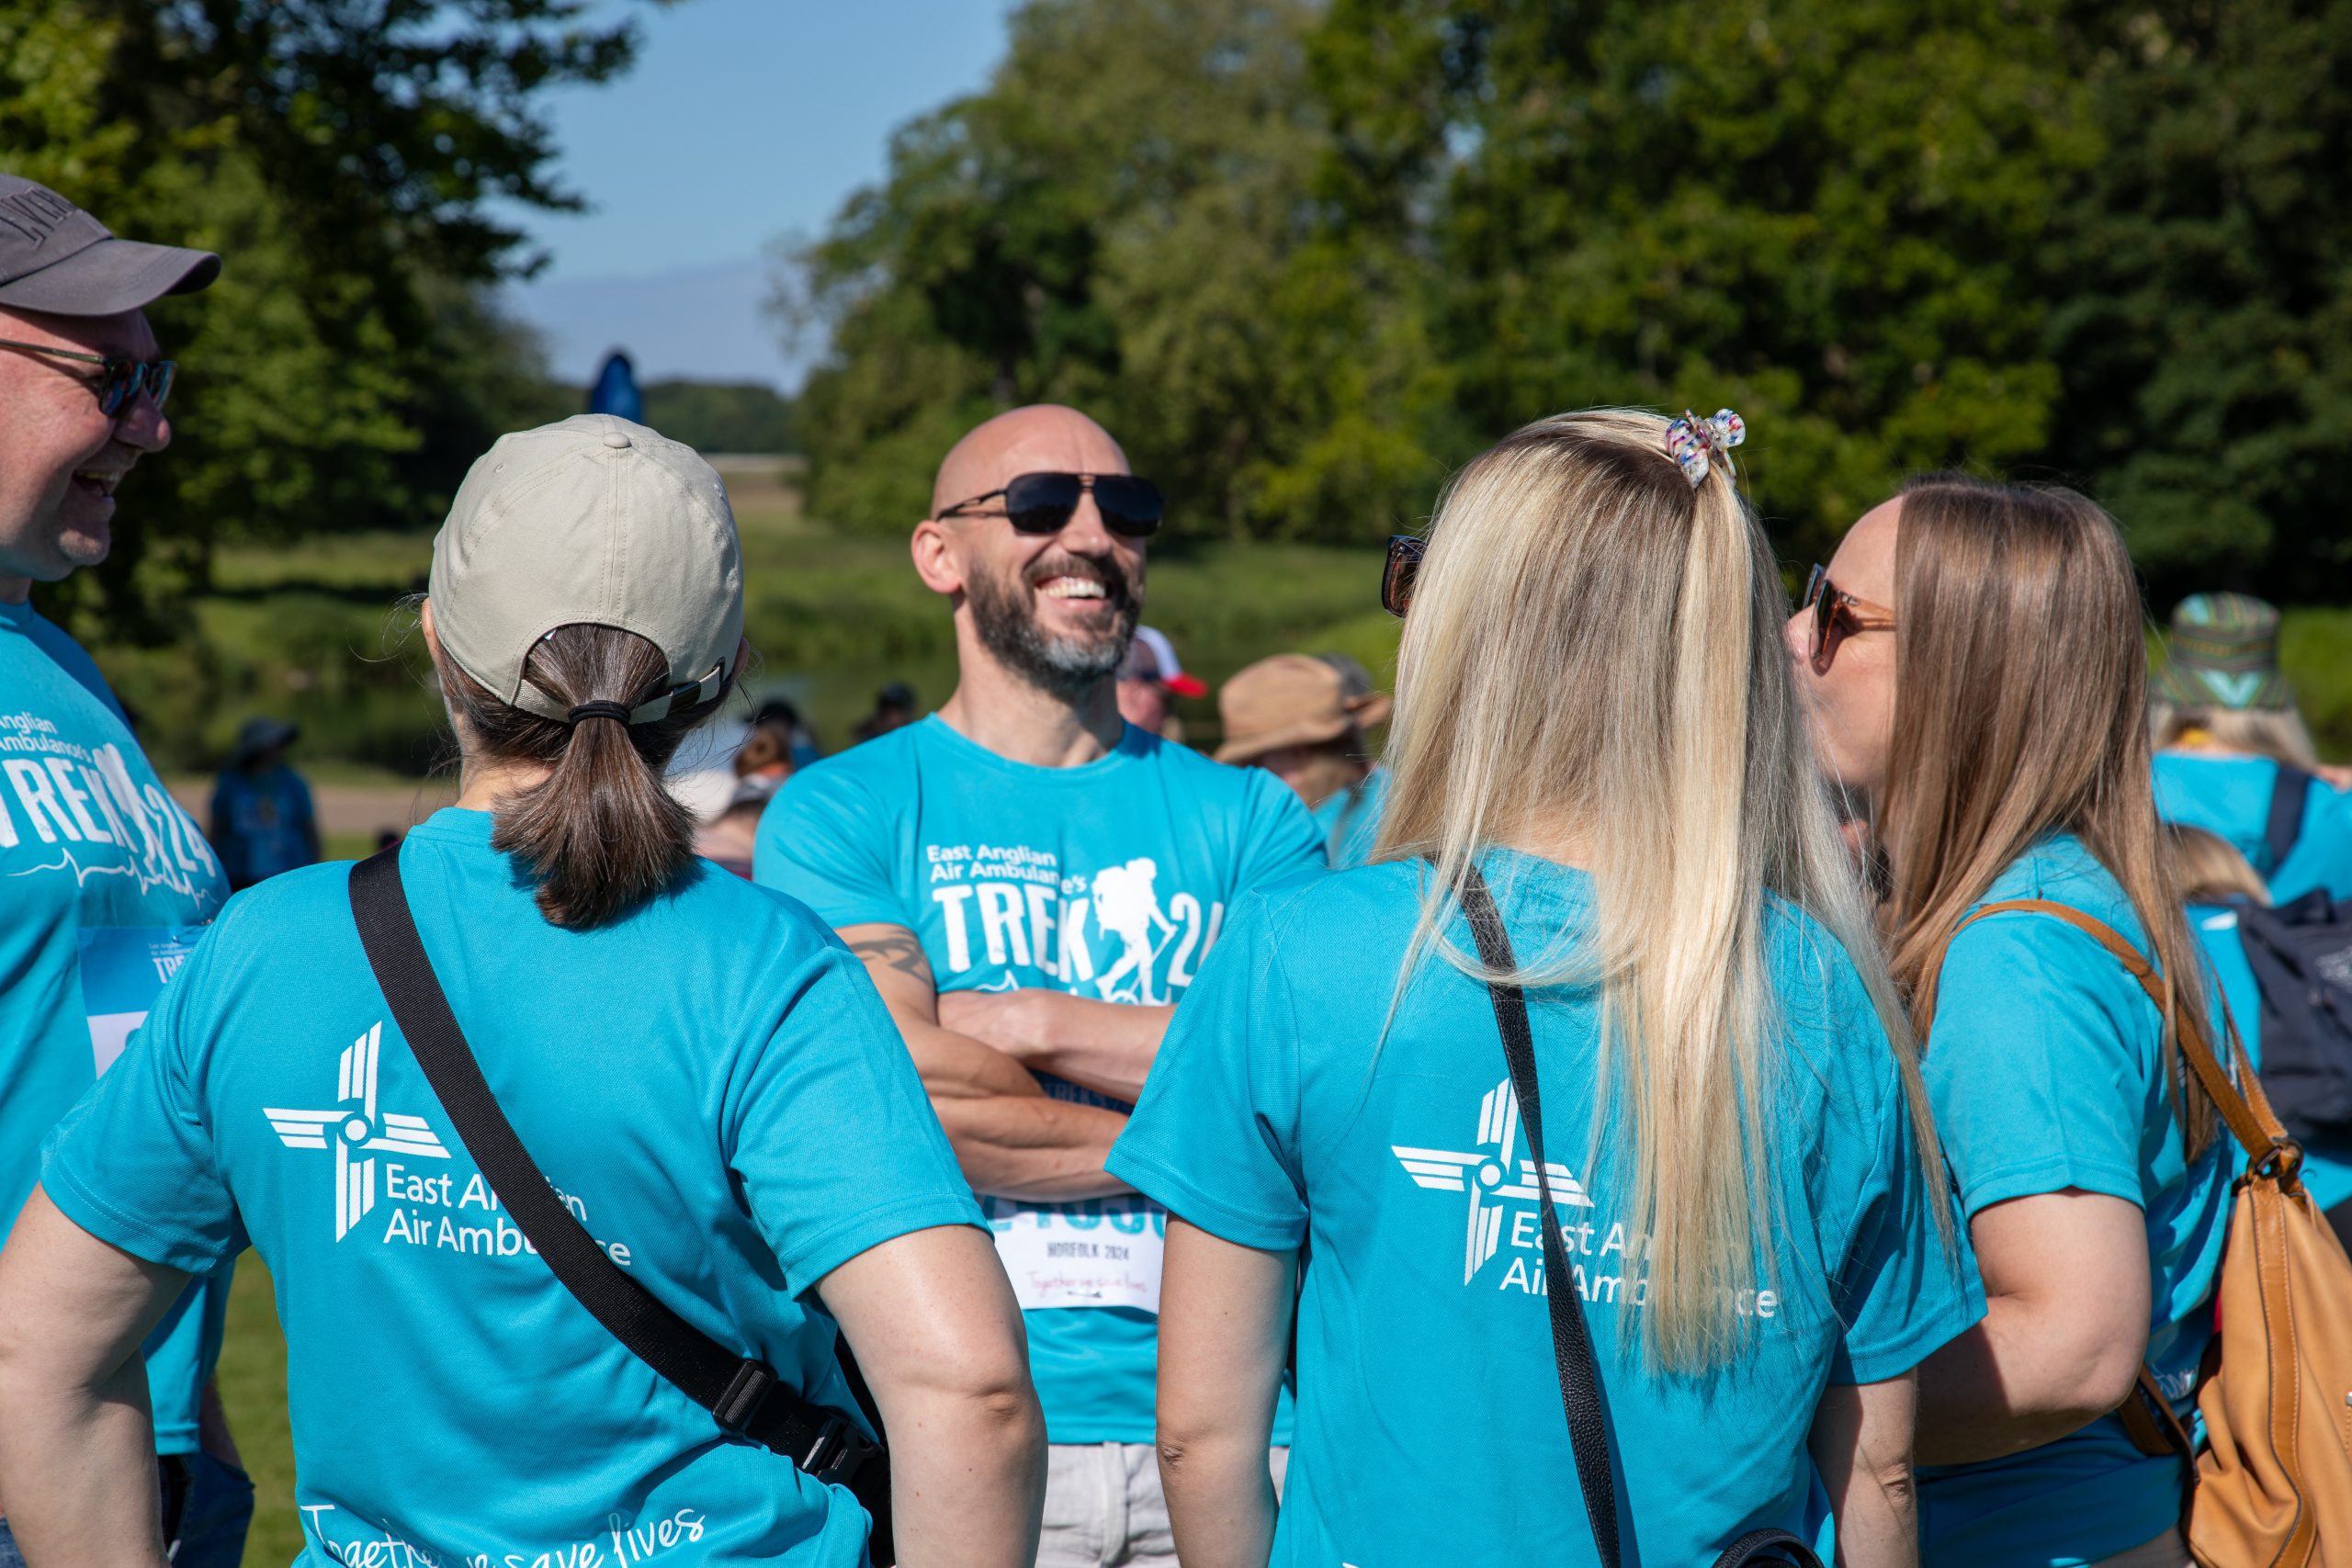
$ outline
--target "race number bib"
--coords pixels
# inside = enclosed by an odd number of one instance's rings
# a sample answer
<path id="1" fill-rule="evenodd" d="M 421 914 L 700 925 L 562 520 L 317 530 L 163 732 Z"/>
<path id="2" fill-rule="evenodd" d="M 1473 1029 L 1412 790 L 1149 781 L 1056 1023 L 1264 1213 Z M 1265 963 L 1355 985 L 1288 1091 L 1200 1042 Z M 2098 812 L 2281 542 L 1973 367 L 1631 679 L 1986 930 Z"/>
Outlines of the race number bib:
<path id="1" fill-rule="evenodd" d="M 81 985 L 96 1074 L 103 1075 L 120 1055 L 130 1034 L 141 1025 L 164 985 L 179 967 L 202 932 L 199 927 L 147 926 L 143 927 L 84 927 L 78 933 Z"/>
<path id="2" fill-rule="evenodd" d="M 1101 1307 L 1125 1307 L 1158 1313 L 1167 1213 L 1156 1203 L 1135 1194 L 1064 1204 L 1034 1205 L 999 1197 L 981 1198 L 1000 1256 L 1023 1310 Z"/>

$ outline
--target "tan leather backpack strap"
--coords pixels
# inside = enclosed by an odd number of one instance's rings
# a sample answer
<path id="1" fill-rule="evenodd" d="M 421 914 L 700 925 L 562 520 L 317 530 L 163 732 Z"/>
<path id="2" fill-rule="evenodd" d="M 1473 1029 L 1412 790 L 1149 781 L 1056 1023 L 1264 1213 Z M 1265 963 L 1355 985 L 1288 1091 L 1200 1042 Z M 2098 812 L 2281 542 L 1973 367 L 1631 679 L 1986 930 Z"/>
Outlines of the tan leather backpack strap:
<path id="1" fill-rule="evenodd" d="M 2269 1102 L 2234 1022 L 2224 1011 L 2223 1022 L 2235 1072 L 2235 1081 L 2250 1115 L 2265 1140 L 2259 1152 L 2249 1145 L 2248 1154 L 2257 1168 L 2265 1157 L 2284 1145 L 2296 1148 L 2295 1166 L 2301 1165 L 2301 1145 L 2287 1133 Z"/>
<path id="2" fill-rule="evenodd" d="M 1914 1029 L 1919 1049 L 1925 1050 L 1933 1020 L 1941 971 L 1952 942 L 1969 926 L 1988 916 L 2007 911 L 2033 908 L 2032 901 L 2013 900 L 1985 905 L 1976 909 L 1955 925 L 1938 948 L 1931 962 L 1924 967 L 1919 984 L 1915 992 L 1912 1010 Z"/>
<path id="3" fill-rule="evenodd" d="M 2174 1032 L 2186 1062 L 2231 1131 L 2256 1166 L 2271 1156 L 2285 1134 L 2263 1095 L 2233 1026 L 2225 1018 L 2242 1077 L 2235 1083 L 2215 1057 L 2201 1028 L 2180 1028 L 2179 1010 L 2186 1005 L 2186 992 L 2175 997 Z M 2110 927 L 2072 906 L 2038 898 L 1986 907 L 1980 914 L 1996 908 L 2023 908 L 2057 917 L 2090 936 L 2125 966 L 2163 1014 L 2166 1004 L 2162 976 L 2135 946 Z"/>

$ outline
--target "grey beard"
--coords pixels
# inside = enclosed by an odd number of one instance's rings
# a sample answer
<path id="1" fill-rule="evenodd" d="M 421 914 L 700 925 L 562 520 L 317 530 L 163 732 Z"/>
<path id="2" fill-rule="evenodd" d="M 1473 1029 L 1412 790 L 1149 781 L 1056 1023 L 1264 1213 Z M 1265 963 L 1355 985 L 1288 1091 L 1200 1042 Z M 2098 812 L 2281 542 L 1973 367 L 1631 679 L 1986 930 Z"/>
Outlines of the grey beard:
<path id="1" fill-rule="evenodd" d="M 1063 699 L 1075 699 L 1117 671 L 1125 660 L 1139 617 L 1136 603 L 1114 576 L 1108 585 L 1118 607 L 1110 636 L 1099 641 L 1048 637 L 1041 632 L 1024 597 L 1009 592 L 993 577 L 980 576 L 967 583 L 967 592 L 978 633 L 984 647 L 1017 676 L 1040 690 Z"/>

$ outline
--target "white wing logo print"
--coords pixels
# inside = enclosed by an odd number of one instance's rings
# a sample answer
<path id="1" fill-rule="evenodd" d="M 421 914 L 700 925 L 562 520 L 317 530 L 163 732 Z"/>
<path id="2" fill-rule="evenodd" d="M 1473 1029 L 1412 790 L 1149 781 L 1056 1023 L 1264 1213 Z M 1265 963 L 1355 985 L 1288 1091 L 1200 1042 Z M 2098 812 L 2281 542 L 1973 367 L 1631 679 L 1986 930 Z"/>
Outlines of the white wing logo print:
<path id="1" fill-rule="evenodd" d="M 1506 1078 L 1485 1095 L 1479 1112 L 1476 1150 L 1467 1152 L 1391 1145 L 1409 1179 L 1423 1189 L 1468 1193 L 1464 1282 L 1467 1285 L 1499 1248 L 1507 1200 L 1535 1204 L 1542 1199 L 1533 1161 L 1516 1157 L 1520 1122 L 1515 1094 Z M 1590 1208 L 1593 1204 L 1581 1184 L 1566 1165 L 1546 1161 L 1555 1206 Z"/>
<path id="2" fill-rule="evenodd" d="M 334 1150 L 335 1238 L 338 1242 L 372 1210 L 377 1197 L 376 1150 L 445 1160 L 451 1156 L 424 1118 L 394 1112 L 379 1113 L 377 1102 L 381 1027 L 380 1021 L 340 1054 L 337 1096 L 345 1104 L 330 1111 L 265 1108 L 265 1115 L 288 1148 Z M 354 1158 L 355 1149 L 368 1157 Z"/>

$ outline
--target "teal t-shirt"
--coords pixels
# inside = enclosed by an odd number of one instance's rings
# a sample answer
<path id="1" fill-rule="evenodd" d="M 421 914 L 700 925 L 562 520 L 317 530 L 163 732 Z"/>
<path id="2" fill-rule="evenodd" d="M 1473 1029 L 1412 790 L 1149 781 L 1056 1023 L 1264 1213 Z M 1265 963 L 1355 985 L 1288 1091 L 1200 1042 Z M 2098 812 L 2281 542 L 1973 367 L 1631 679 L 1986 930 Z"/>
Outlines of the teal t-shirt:
<path id="1" fill-rule="evenodd" d="M 1312 809 L 1314 818 L 1324 834 L 1329 866 L 1336 871 L 1367 863 L 1374 849 L 1390 778 L 1384 767 L 1374 766 L 1357 785 L 1334 795 Z"/>
<path id="2" fill-rule="evenodd" d="M 216 915 L 229 892 L 215 856 L 149 764 L 116 698 L 85 652 L 28 604 L 0 604 L 0 1240 L 4 1240 L 34 1185 L 41 1140 L 120 1050 L 197 926 Z M 228 1270 L 198 1282 L 144 1345 L 159 1453 L 196 1450 L 199 1396 L 218 1358 L 230 1279 Z"/>
<path id="3" fill-rule="evenodd" d="M 311 846 L 317 830 L 314 804 L 308 784 L 292 767 L 282 762 L 255 777 L 238 767 L 224 769 L 216 779 L 210 807 L 213 825 L 222 840 L 215 845 L 232 885 L 244 886 L 314 861 Z"/>
<path id="4" fill-rule="evenodd" d="M 2197 1365 L 2211 1332 L 2211 1297 L 2228 1225 L 2227 1135 L 2188 1164 L 2161 1062 L 2162 1020 L 2139 983 L 2094 939 L 2053 915 L 2013 911 L 1988 917 L 1961 932 L 1946 953 L 1924 1065 L 1940 1134 L 1967 1214 L 2007 1201 L 2073 1189 L 2120 1198 L 2143 1210 L 2150 1256 L 2152 1304 L 2147 1361 L 2186 1416 Z M 1925 1561 L 1933 1565 L 2087 1563 L 2153 1539 L 2178 1518 L 2180 1461 L 2142 1456 L 2111 1415 L 2058 1440 L 2001 1460 L 1919 1471 Z M 2003 871 L 1982 903 L 2034 897 L 2068 905 L 2105 923 L 2145 952 L 2145 937 L 2120 885 L 2075 837 L 2046 837 Z"/>
<path id="5" fill-rule="evenodd" d="M 93 1234 L 153 1262 L 208 1269 L 251 1244 L 270 1266 L 282 1325 L 305 1563 L 774 1562 L 863 1568 L 867 1517 L 846 1491 L 822 1485 L 766 1449 L 724 1436 L 710 1415 L 635 1358 L 559 1283 L 507 1218 L 416 1064 L 372 977 L 349 913 L 346 864 L 294 870 L 234 897 L 174 980 L 119 1063 L 68 1116 L 48 1146 L 41 1180 L 61 1209 Z M 812 1400 L 854 1409 L 834 1358 L 837 1332 L 810 1287 L 854 1256 L 905 1232 L 980 1220 L 898 1035 L 860 964 L 797 904 L 696 861 L 669 891 L 595 931 L 565 931 L 539 917 L 524 874 L 492 844 L 489 815 L 446 808 L 412 831 L 400 851 L 403 878 L 426 951 L 494 1094 L 526 1147 L 593 1236 L 656 1297 L 708 1336 L 764 1359 Z"/>
<path id="6" fill-rule="evenodd" d="M 2190 905 L 2188 918 L 2198 936 L 2249 1057 L 2258 1070 L 2262 1059 L 2260 987 L 2243 946 L 2237 908 L 2226 905 Z M 2304 1145 L 2301 1180 L 2316 1203 L 2324 1211 L 2352 1199 L 2352 1148 Z"/>
<path id="7" fill-rule="evenodd" d="M 1436 1563 L 1589 1564 L 1597 1561 L 1578 1497 L 1548 1328 L 1537 1192 L 1487 990 L 1442 959 L 1429 959 L 1399 996 L 1395 984 L 1418 918 L 1421 864 L 1392 863 L 1284 883 L 1247 902 L 1179 1013 L 1110 1168 L 1187 1222 L 1239 1246 L 1306 1254 L 1298 1313 L 1296 1424 L 1272 1562 L 1279 1565 L 1409 1568 Z M 1815 923 L 1777 902 L 1768 919 L 1767 954 L 1781 1020 L 1766 1100 L 1778 1210 L 1772 1269 L 1734 1303 L 1743 1340 L 1715 1373 L 1661 1376 L 1623 1353 L 1639 1321 L 1627 1308 L 1646 1289 L 1625 1230 L 1625 1173 L 1586 1151 L 1623 1148 L 1623 1122 L 1605 1113 L 1595 1142 L 1589 1118 L 1599 1080 L 1598 995 L 1589 987 L 1530 998 L 1555 1200 L 1594 1338 L 1638 1562 L 1702 1568 L 1746 1529 L 1778 1525 L 1829 1548 L 1827 1504 L 1805 1445 L 1825 1387 L 1895 1379 L 1983 1315 L 1963 1249 L 1940 1241 L 1894 1055 L 1850 961 Z M 1592 886 L 1584 873 L 1498 851 L 1485 867 L 1522 957 L 1590 927 Z M 1451 941 L 1471 951 L 1466 923 L 1455 919 Z"/>
<path id="8" fill-rule="evenodd" d="M 935 716 L 841 753 L 795 775 L 769 806 L 757 833 L 754 878 L 804 900 L 834 928 L 881 921 L 909 928 L 921 941 L 941 992 L 1042 987 L 1120 1003 L 1165 1004 L 1183 996 L 1243 892 L 1323 862 L 1319 835 L 1296 796 L 1270 772 L 1227 767 L 1130 726 L 1114 752 L 1080 767 L 1043 768 L 1009 761 L 974 743 Z M 1141 1197 L 1125 1196 L 1057 1205 L 986 1197 L 983 1201 L 1028 1325 L 1032 1371 L 1054 1443 L 1155 1440 L 1156 1314 L 1164 1213 Z M 1124 1111 L 1125 1104 L 1047 1076 L 1049 1094 Z"/>
<path id="9" fill-rule="evenodd" d="M 2235 847 L 2267 882 L 2274 900 L 2284 903 L 2321 886 L 2335 899 L 2352 899 L 2352 796 L 2316 778 L 2310 782 L 2299 837 L 2280 865 L 2271 866 L 2265 840 L 2271 797 L 2279 765 L 2267 758 L 2192 751 L 2159 751 L 2154 761 L 2157 807 L 2164 818 L 2211 831 Z"/>

